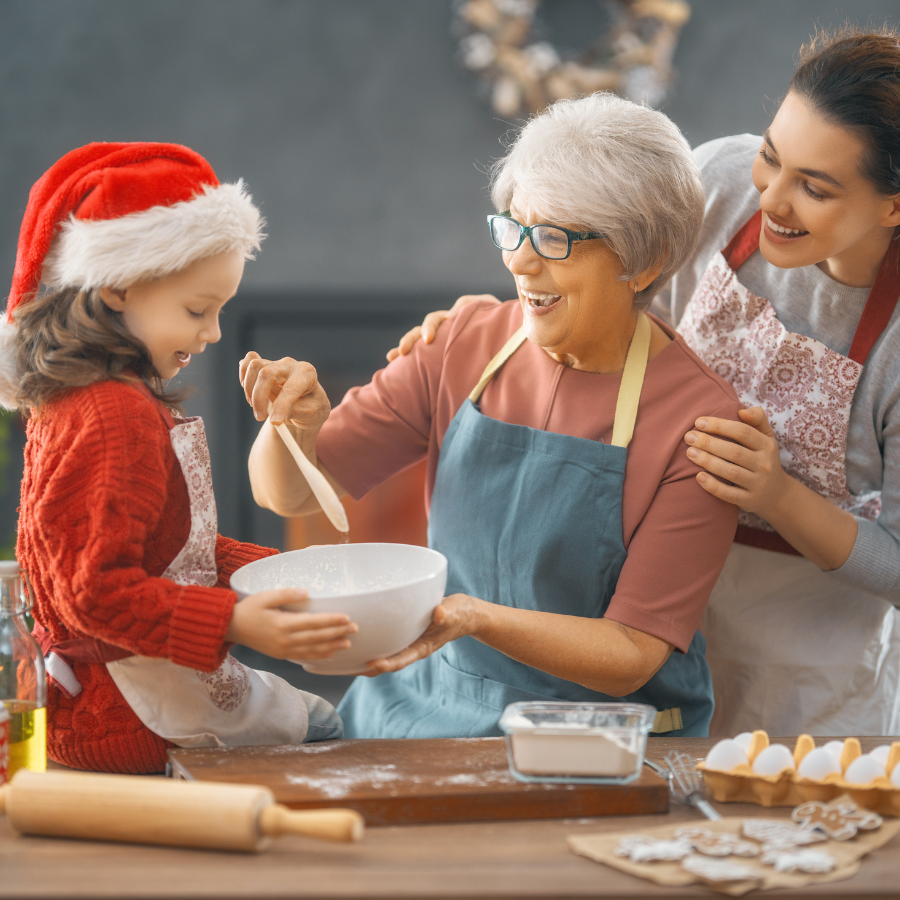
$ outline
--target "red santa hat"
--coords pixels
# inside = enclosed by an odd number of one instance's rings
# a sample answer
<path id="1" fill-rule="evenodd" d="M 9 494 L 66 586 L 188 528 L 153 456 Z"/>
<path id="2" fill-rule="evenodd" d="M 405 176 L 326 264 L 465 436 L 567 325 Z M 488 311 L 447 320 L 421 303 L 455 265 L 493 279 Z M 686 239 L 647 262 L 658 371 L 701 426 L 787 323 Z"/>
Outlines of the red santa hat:
<path id="1" fill-rule="evenodd" d="M 239 248 L 250 259 L 261 243 L 263 220 L 242 183 L 220 184 L 211 166 L 201 155 L 179 144 L 139 143 L 92 143 L 64 155 L 32 187 L 20 232 L 15 269 L 2 335 L 5 346 L 0 352 L 0 400 L 13 406 L 18 379 L 11 344 L 15 331 L 13 311 L 34 297 L 42 283 L 48 287 L 119 288 L 177 272 L 196 260 Z"/>

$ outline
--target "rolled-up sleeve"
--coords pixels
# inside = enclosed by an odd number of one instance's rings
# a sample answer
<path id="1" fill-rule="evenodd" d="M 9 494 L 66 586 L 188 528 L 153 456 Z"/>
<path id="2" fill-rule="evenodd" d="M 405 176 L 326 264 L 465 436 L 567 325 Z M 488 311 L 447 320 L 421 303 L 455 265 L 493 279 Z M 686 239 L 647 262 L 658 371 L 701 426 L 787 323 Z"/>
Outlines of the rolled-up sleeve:
<path id="1" fill-rule="evenodd" d="M 393 475 L 424 458 L 428 453 L 433 415 L 442 372 L 444 353 L 452 328 L 444 326 L 430 346 L 419 340 L 410 354 L 398 358 L 376 373 L 369 384 L 351 389 L 331 414 L 318 436 L 316 447 L 318 458 L 357 501 L 370 490 Z"/>

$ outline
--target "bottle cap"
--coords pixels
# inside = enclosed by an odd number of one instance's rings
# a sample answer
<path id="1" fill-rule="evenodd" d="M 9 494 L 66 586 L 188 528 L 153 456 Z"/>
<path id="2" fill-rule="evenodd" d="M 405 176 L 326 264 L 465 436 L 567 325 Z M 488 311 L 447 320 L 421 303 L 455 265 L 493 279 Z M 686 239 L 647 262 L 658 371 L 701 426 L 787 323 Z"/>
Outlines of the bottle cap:
<path id="1" fill-rule="evenodd" d="M 18 576 L 20 571 L 18 562 L 14 559 L 10 560 L 0 560 L 0 577 L 5 576 Z"/>

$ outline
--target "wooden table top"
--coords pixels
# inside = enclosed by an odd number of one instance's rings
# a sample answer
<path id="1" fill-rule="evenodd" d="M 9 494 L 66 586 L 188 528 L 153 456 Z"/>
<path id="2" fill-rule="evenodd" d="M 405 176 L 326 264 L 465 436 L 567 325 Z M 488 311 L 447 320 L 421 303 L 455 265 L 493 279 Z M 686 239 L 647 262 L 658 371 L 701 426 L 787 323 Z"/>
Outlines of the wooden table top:
<path id="1" fill-rule="evenodd" d="M 692 811 L 674 804 L 667 815 L 370 828 L 359 845 L 338 845 L 297 837 L 279 837 L 260 855 L 160 848 L 14 836 L 5 819 L 0 818 L 0 900 L 50 898 L 140 898 L 166 900 L 194 898 L 461 898 L 575 898 L 720 897 L 701 887 L 663 888 L 574 855 L 564 842 L 567 835 L 635 829 L 679 821 L 703 821 Z M 900 837 L 865 858 L 860 872 L 852 879 L 786 892 L 772 891 L 758 895 L 766 900 L 787 896 L 858 898 L 900 897 Z M 673 746 L 701 758 L 712 744 L 711 740 L 650 738 L 647 757 L 659 761 Z M 786 817 L 788 810 L 767 810 L 751 805 L 731 804 L 722 808 L 728 815 Z M 862 741 L 864 751 L 891 739 L 868 738 Z"/>

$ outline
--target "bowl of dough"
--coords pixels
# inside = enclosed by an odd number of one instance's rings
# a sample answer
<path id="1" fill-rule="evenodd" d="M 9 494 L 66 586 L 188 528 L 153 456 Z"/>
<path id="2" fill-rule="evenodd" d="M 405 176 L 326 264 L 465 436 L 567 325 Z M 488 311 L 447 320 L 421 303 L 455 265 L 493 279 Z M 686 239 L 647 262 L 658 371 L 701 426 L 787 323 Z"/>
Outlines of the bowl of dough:
<path id="1" fill-rule="evenodd" d="M 313 613 L 344 613 L 359 626 L 359 631 L 350 637 L 351 647 L 335 652 L 329 659 L 293 660 L 309 672 L 332 675 L 353 675 L 365 672 L 367 662 L 392 655 L 407 647 L 423 633 L 430 623 L 433 610 L 443 599 L 447 576 L 447 560 L 441 553 L 422 546 L 387 543 L 362 543 L 318 546 L 287 552 L 255 561 L 239 569 L 231 576 L 230 583 L 240 599 L 259 592 L 285 588 L 306 588 L 309 600 L 296 608 Z"/>

